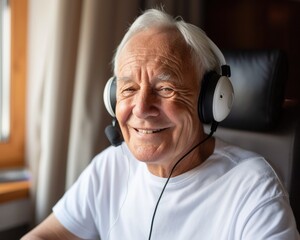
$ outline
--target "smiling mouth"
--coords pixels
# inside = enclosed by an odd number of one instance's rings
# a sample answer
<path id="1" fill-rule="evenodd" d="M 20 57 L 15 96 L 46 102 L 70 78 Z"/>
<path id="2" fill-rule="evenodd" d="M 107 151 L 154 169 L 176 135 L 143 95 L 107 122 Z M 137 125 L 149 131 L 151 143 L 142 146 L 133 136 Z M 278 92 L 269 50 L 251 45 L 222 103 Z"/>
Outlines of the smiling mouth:
<path id="1" fill-rule="evenodd" d="M 136 132 L 137 131 L 138 133 L 145 134 L 152 134 L 160 132 L 166 129 L 140 129 L 134 128 Z"/>

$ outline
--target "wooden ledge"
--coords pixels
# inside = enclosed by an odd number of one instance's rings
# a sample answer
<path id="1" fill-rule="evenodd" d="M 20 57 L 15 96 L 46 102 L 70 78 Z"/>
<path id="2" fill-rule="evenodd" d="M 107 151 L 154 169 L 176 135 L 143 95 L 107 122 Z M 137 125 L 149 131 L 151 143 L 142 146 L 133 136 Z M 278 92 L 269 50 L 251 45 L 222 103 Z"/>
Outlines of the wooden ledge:
<path id="1" fill-rule="evenodd" d="M 16 200 L 27 198 L 29 198 L 30 194 L 30 181 L 18 181 L 14 182 L 8 182 L 0 183 L 0 203 L 3 203 Z"/>

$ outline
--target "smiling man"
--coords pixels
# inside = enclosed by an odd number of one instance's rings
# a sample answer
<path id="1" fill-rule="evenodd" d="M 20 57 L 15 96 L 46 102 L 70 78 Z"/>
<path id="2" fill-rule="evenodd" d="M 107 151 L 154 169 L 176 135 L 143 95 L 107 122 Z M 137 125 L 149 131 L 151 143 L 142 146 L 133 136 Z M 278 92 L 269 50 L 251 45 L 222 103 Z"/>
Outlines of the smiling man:
<path id="1" fill-rule="evenodd" d="M 205 136 L 198 116 L 198 101 L 200 86 L 199 76 L 203 75 L 192 59 L 190 49 L 179 32 L 175 29 L 167 27 L 156 27 L 138 33 L 131 38 L 120 52 L 117 70 L 117 100 L 116 115 L 122 131 L 124 139 L 133 155 L 138 159 L 147 163 L 148 169 L 152 174 L 163 177 L 167 177 L 171 169 L 177 160 Z M 176 170 L 175 176 L 194 168 L 202 162 L 211 154 L 213 147 L 208 147 L 208 144 L 213 145 L 213 138 L 204 146 L 199 148 L 189 155 Z M 204 149 L 212 150 L 204 154 Z"/>
<path id="2" fill-rule="evenodd" d="M 75 183 L 55 206 L 51 215 L 42 223 L 26 235 L 23 239 L 105 239 L 118 240 L 167 239 L 208 240 L 299 239 L 293 214 L 290 207 L 287 193 L 274 171 L 264 158 L 255 153 L 232 146 L 212 137 L 218 123 L 229 114 L 233 91 L 228 77 L 228 67 L 224 66 L 225 60 L 221 52 L 202 30 L 179 19 L 174 19 L 162 11 L 153 9 L 147 11 L 135 20 L 124 37 L 117 50 L 114 59 L 114 76 L 108 82 L 104 95 L 110 98 L 105 103 L 110 114 L 115 117 L 120 127 L 124 142 L 119 142 L 116 147 L 112 146 L 97 155 Z M 212 131 L 208 136 L 203 129 L 203 122 L 212 122 Z M 116 84 L 116 89 L 110 88 L 111 84 Z"/>

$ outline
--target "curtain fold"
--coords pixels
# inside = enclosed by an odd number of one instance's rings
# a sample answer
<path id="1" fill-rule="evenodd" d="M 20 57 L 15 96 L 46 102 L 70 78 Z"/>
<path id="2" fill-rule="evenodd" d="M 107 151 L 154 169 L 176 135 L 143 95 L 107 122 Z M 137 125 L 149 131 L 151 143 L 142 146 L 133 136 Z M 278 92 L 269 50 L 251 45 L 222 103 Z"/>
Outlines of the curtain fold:
<path id="1" fill-rule="evenodd" d="M 29 74 L 28 78 L 27 121 L 27 161 L 32 173 L 32 196 L 36 223 L 40 222 L 50 213 L 53 206 L 69 186 L 74 182 L 96 153 L 109 145 L 104 135 L 104 128 L 109 122 L 109 117 L 104 108 L 102 98 L 103 88 L 111 73 L 111 57 L 116 46 L 125 31 L 124 22 L 130 22 L 138 13 L 138 1 L 131 0 L 130 11 L 124 12 L 120 9 L 116 11 L 115 6 L 124 4 L 122 0 L 107 1 L 91 0 L 87 1 L 81 0 L 31 0 L 30 5 Z M 116 13 L 120 14 L 115 18 L 113 17 Z"/>
<path id="2" fill-rule="evenodd" d="M 46 27 L 47 31 L 41 33 L 46 35 L 45 44 L 41 46 L 38 42 L 29 48 L 37 51 L 35 63 L 42 62 L 41 66 L 41 71 L 36 72 L 34 67 L 30 68 L 29 79 L 28 96 L 34 98 L 34 101 L 30 99 L 28 122 L 29 131 L 34 131 L 29 136 L 37 137 L 38 141 L 34 138 L 35 145 L 29 145 L 29 159 L 33 174 L 34 198 L 36 211 L 36 218 L 39 222 L 50 212 L 53 204 L 64 191 L 65 174 L 69 133 L 73 90 L 74 86 L 75 65 L 76 61 L 78 36 L 78 25 L 80 18 L 81 0 L 69 1 L 53 1 L 47 6 L 53 11 L 44 19 L 47 26 L 41 25 L 37 27 Z M 44 6 L 40 5 L 35 9 L 36 11 L 45 10 Z M 35 83 L 39 85 L 39 90 L 34 87 Z M 44 52 L 43 56 L 38 54 L 39 51 Z"/>
<path id="3" fill-rule="evenodd" d="M 129 6 L 129 1 L 109 1 L 105 2 L 97 1 L 85 1 L 82 11 L 82 17 L 77 67 L 75 79 L 75 85 L 71 123 L 71 130 L 69 142 L 68 162 L 67 173 L 67 189 L 75 181 L 94 155 L 109 144 L 104 134 L 104 129 L 109 123 L 110 118 L 105 109 L 103 102 L 103 89 L 111 73 L 111 62 L 114 50 L 121 39 L 127 26 L 138 13 L 139 6 L 139 2 L 135 0 L 131 0 L 130 7 L 127 11 L 122 11 Z"/>
<path id="4" fill-rule="evenodd" d="M 143 6 L 151 7 L 151 1 L 131 0 L 126 1 L 120 0 L 29 0 L 29 63 L 27 97 L 27 124 L 26 157 L 30 169 L 32 173 L 32 194 L 35 223 L 42 221 L 51 211 L 52 207 L 77 178 L 96 153 L 108 146 L 104 131 L 105 126 L 110 123 L 110 118 L 105 110 L 102 98 L 104 85 L 112 73 L 110 64 L 114 50 L 120 41 L 129 25 L 140 12 Z M 176 3 L 169 2 L 167 6 L 175 8 Z"/>

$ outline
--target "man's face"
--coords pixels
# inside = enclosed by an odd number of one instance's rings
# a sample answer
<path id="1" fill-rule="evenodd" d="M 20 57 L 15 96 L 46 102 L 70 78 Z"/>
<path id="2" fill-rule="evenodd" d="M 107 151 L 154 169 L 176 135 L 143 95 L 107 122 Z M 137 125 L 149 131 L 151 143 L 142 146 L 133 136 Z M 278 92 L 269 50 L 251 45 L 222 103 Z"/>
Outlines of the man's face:
<path id="1" fill-rule="evenodd" d="M 129 40 L 121 52 L 118 63 L 117 70 L 117 99 L 116 114 L 125 141 L 134 155 L 138 160 L 146 162 L 149 165 L 160 167 L 167 167 L 172 164 L 177 160 L 193 146 L 201 140 L 203 134 L 201 124 L 198 115 L 197 107 L 199 92 L 199 81 L 196 69 L 192 63 L 190 51 L 176 30 L 155 28 L 146 30 L 137 34 Z"/>

